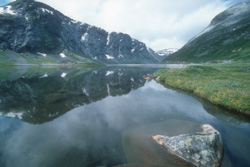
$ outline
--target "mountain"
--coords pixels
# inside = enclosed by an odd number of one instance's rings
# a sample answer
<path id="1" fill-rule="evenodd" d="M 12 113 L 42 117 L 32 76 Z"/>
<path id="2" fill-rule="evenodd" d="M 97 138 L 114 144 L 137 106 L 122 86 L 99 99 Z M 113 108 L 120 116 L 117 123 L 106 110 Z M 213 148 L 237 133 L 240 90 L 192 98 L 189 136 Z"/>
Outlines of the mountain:
<path id="1" fill-rule="evenodd" d="M 240 3 L 233 6 L 218 15 L 211 21 L 210 25 L 199 34 L 192 39 L 184 46 L 177 52 L 168 57 L 163 61 L 164 63 L 171 62 L 198 62 L 221 61 L 229 60 L 236 61 L 250 61 L 250 1 Z"/>
<path id="2" fill-rule="evenodd" d="M 170 48 L 168 49 L 164 49 L 155 51 L 161 58 L 162 60 L 174 53 L 178 51 L 178 49 L 176 48 Z"/>
<path id="3" fill-rule="evenodd" d="M 82 62 L 83 60 L 110 64 L 117 63 L 156 63 L 160 62 L 160 57 L 151 49 L 147 47 L 144 43 L 132 38 L 126 34 L 113 32 L 109 33 L 103 29 L 73 20 L 47 5 L 33 0 L 17 0 L 9 4 L 0 8 L 0 56 L 0 60 L 5 60 L 14 54 L 14 58 L 9 61 L 17 57 L 22 59 L 17 63 L 30 63 L 26 60 L 32 59 L 31 62 L 41 58 L 45 63 L 46 61 L 53 62 L 73 61 Z"/>

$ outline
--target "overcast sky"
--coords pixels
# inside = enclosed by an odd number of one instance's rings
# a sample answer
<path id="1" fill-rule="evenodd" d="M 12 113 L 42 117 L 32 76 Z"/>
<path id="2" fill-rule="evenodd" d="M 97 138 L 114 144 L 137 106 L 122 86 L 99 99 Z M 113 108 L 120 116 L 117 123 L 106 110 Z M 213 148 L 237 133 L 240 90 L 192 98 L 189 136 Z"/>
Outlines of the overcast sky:
<path id="1" fill-rule="evenodd" d="M 60 11 L 73 19 L 100 27 L 110 32 L 113 31 L 126 33 L 130 35 L 134 38 L 146 43 L 150 47 L 155 50 L 169 48 L 180 48 L 189 40 L 203 30 L 218 13 L 235 4 L 245 0 L 168 0 L 37 0 L 47 4 Z M 0 0 L 0 5 L 6 4 L 9 0 Z"/>

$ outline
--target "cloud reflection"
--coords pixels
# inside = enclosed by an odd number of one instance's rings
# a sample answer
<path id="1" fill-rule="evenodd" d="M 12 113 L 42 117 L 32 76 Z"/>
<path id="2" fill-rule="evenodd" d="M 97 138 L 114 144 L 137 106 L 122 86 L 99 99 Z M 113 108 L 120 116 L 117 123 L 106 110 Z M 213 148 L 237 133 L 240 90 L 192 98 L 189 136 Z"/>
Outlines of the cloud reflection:
<path id="1" fill-rule="evenodd" d="M 85 106 L 78 107 L 51 122 L 40 125 L 24 124 L 9 137 L 4 146 L 3 157 L 6 162 L 6 167 L 17 167 L 24 166 L 28 167 L 41 166 L 54 166 L 67 159 L 69 163 L 73 163 L 82 164 L 82 166 L 86 166 L 90 165 L 92 156 L 95 163 L 99 163 L 99 165 L 105 164 L 104 159 L 109 159 L 110 163 L 120 163 L 125 161 L 122 153 L 120 133 L 126 129 L 161 121 L 171 118 L 180 118 L 205 119 L 213 119 L 213 117 L 205 112 L 200 102 L 189 96 L 167 89 L 152 80 L 143 87 L 129 93 L 129 94 L 115 97 L 109 96 L 104 99 Z M 80 156 L 74 158 L 69 155 L 74 154 Z"/>

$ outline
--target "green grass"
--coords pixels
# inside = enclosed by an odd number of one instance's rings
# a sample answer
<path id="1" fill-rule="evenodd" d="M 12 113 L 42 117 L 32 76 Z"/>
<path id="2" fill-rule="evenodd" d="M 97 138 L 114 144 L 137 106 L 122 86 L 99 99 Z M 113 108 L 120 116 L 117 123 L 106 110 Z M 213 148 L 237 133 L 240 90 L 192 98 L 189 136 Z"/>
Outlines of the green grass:
<path id="1" fill-rule="evenodd" d="M 169 86 L 193 92 L 196 95 L 203 98 L 208 100 L 214 104 L 222 106 L 231 110 L 238 111 L 250 115 L 250 63 L 232 63 L 228 64 L 213 64 L 207 65 L 189 66 L 184 69 L 166 69 L 158 71 L 155 75 L 159 79 Z"/>
<path id="2" fill-rule="evenodd" d="M 31 53 L 27 52 L 23 53 L 17 53 L 13 51 L 7 51 L 1 52 L 0 50 L 0 65 L 20 65 L 24 64 L 29 65 L 44 65 L 48 64 L 67 65 L 73 65 L 92 66 L 97 66 L 101 65 L 101 64 L 92 60 L 88 59 L 76 54 L 69 51 L 65 51 L 66 57 L 67 58 L 62 59 L 59 55 L 49 54 L 45 57 L 42 56 L 37 53 Z"/>

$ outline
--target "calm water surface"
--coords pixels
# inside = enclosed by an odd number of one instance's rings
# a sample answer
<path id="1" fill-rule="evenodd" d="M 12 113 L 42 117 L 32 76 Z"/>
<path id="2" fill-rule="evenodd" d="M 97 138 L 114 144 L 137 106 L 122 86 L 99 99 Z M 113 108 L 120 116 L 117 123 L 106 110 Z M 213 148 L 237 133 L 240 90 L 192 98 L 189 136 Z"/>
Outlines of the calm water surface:
<path id="1" fill-rule="evenodd" d="M 150 136 L 169 131 L 181 131 L 177 128 L 181 123 L 193 128 L 199 124 L 209 123 L 221 132 L 226 151 L 224 157 L 223 166 L 228 167 L 232 166 L 243 167 L 250 166 L 250 128 L 249 121 L 238 118 L 208 103 L 184 93 L 166 88 L 153 80 L 149 79 L 151 74 L 155 73 L 160 68 L 147 66 L 147 67 L 110 66 L 97 69 L 63 68 L 57 69 L 45 67 L 41 68 L 29 67 L 17 67 L 13 69 L 0 68 L 0 167 L 92 167 L 125 166 L 191 166 L 185 162 L 180 160 L 157 148 L 151 140 Z"/>

